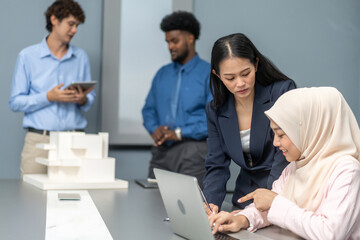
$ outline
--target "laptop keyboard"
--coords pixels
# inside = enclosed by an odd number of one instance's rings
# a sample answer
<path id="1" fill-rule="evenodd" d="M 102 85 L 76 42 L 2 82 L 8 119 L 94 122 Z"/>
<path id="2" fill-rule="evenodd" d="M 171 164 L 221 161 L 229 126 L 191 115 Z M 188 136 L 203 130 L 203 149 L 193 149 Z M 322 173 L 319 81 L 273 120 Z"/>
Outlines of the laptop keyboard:
<path id="1" fill-rule="evenodd" d="M 232 237 L 223 233 L 218 232 L 214 235 L 214 239 L 217 240 L 237 240 L 237 238 Z"/>

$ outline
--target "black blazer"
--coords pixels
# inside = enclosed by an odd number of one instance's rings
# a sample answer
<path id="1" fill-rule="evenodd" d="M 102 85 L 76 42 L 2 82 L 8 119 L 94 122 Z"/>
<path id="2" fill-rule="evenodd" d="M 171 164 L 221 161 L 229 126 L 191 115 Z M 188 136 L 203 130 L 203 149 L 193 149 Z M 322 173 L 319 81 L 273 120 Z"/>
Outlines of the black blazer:
<path id="1" fill-rule="evenodd" d="M 204 178 L 204 193 L 209 203 L 217 204 L 220 207 L 225 197 L 226 191 L 226 184 L 230 176 L 229 166 L 231 159 L 242 168 L 237 178 L 232 201 L 234 205 L 242 208 L 249 204 L 249 202 L 241 204 L 237 203 L 238 198 L 242 197 L 258 188 L 266 188 L 271 189 L 273 181 L 277 179 L 288 163 L 280 151 L 273 146 L 273 133 L 270 127 L 270 121 L 263 112 L 270 109 L 278 98 L 287 91 L 295 88 L 294 82 L 290 80 L 274 82 L 267 86 L 263 86 L 257 83 L 255 85 L 255 95 L 254 100 L 250 136 L 250 153 L 253 163 L 251 168 L 248 160 L 243 154 L 236 111 L 232 93 L 220 109 L 212 109 L 209 102 L 206 107 L 208 131 L 207 146 L 208 144 L 208 154 L 205 161 L 206 170 L 206 174 Z"/>

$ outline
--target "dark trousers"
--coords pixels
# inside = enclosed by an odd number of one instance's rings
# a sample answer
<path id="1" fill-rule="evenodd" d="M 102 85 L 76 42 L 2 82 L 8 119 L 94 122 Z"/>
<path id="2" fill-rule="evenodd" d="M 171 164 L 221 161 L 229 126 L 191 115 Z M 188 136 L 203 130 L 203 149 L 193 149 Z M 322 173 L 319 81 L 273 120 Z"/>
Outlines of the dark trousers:
<path id="1" fill-rule="evenodd" d="M 189 175 L 196 177 L 201 187 L 204 186 L 202 182 L 205 172 L 205 159 L 207 152 L 207 146 L 206 141 L 184 140 L 186 141 L 176 142 L 169 146 L 163 145 L 156 147 L 153 146 L 151 150 L 152 152 L 152 157 L 149 168 L 148 178 L 155 178 L 153 171 L 153 168 L 158 168 L 178 173 Z"/>

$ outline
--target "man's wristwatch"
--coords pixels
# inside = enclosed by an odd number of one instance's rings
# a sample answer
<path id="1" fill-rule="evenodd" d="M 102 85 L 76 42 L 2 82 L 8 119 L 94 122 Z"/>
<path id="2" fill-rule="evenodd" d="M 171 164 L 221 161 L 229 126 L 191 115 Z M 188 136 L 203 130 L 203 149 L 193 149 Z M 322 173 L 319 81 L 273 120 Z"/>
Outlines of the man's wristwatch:
<path id="1" fill-rule="evenodd" d="M 177 137 L 180 142 L 182 139 L 181 128 L 177 127 L 179 128 L 177 128 L 174 130 Z"/>

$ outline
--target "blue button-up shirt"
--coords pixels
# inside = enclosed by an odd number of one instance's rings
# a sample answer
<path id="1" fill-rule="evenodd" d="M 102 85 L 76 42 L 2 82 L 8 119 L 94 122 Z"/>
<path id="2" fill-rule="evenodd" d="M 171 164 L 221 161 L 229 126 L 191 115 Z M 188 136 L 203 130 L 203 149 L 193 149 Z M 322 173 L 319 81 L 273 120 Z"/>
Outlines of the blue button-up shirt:
<path id="1" fill-rule="evenodd" d="M 142 111 L 143 118 L 145 127 L 151 135 L 159 125 L 163 126 L 167 125 L 166 120 L 170 110 L 171 95 L 178 77 L 178 73 L 181 67 L 183 68 L 181 84 L 179 96 L 177 116 L 176 117 L 176 126 L 181 128 L 183 138 L 188 138 L 198 140 L 203 139 L 207 137 L 207 126 L 205 108 L 206 104 L 212 99 L 209 83 L 210 69 L 210 64 L 200 58 L 197 54 L 196 56 L 184 65 L 174 62 L 164 66 L 157 72 L 153 80 L 151 88 Z"/>
<path id="2" fill-rule="evenodd" d="M 68 51 L 60 60 L 53 55 L 48 47 L 45 36 L 41 43 L 23 49 L 18 56 L 12 81 L 12 86 L 9 104 L 10 108 L 16 112 L 24 112 L 23 127 L 25 128 L 30 127 L 43 130 L 60 131 L 79 129 L 85 128 L 87 124 L 86 118 L 82 115 L 81 110 L 86 111 L 90 108 L 94 101 L 95 97 L 95 92 L 93 91 L 87 95 L 87 103 L 81 106 L 75 103 L 49 102 L 46 95 L 49 90 L 62 83 L 66 86 L 74 81 L 91 81 L 91 77 L 89 60 L 85 51 L 79 48 L 69 45 Z"/>

